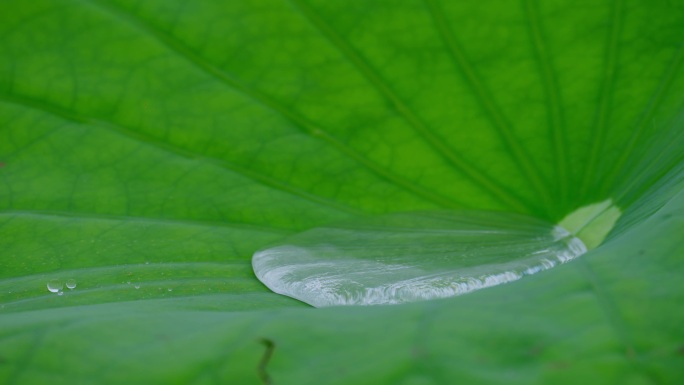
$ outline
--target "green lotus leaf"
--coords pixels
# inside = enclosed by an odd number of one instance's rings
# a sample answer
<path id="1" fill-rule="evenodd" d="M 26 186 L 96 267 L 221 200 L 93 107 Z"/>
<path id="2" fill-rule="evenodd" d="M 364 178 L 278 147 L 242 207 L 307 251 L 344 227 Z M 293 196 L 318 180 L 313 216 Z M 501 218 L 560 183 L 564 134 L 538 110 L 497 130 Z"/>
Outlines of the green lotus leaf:
<path id="1" fill-rule="evenodd" d="M 5 384 L 471 384 L 684 383 L 683 271 L 684 252 L 684 6 L 678 1 L 657 0 L 543 1 L 388 1 L 260 0 L 256 1 L 10 0 L 0 2 L 0 383 Z M 250 261 L 255 251 L 326 224 L 391 213 L 464 209 L 516 213 L 563 225 L 594 248 L 576 260 L 510 283 L 451 298 L 391 306 L 315 308 L 269 291 L 254 275 Z"/>

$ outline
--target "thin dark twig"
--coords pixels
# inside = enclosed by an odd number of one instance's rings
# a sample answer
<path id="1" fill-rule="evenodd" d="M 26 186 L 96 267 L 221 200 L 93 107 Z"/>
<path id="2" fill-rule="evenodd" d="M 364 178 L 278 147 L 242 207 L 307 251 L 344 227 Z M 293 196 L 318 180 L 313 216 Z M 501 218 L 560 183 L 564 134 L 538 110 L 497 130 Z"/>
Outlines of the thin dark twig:
<path id="1" fill-rule="evenodd" d="M 275 343 L 271 340 L 267 338 L 262 338 L 258 341 L 266 347 L 266 349 L 258 365 L 257 369 L 258 375 L 261 381 L 266 385 L 273 385 L 271 378 L 267 372 L 266 373 L 266 368 L 272 356 L 275 349 Z"/>

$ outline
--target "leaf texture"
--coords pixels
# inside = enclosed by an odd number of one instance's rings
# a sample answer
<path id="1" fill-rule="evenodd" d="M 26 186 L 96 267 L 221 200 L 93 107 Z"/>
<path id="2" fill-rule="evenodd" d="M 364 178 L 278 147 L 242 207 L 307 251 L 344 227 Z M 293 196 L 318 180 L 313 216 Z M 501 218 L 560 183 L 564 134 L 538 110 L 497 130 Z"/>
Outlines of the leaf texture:
<path id="1" fill-rule="evenodd" d="M 9 0 L 0 5 L 0 384 L 140 383 L 343 384 L 546 383 L 682 383 L 684 333 L 681 327 L 684 187 L 684 8 L 675 1 L 610 0 L 592 1 L 539 0 L 460 2 L 438 0 L 382 1 L 265 0 L 261 1 Z M 332 222 L 368 215 L 419 210 L 470 209 L 517 212 L 555 223 L 579 207 L 611 198 L 624 212 L 606 242 L 577 261 L 513 283 L 451 299 L 389 307 L 316 309 L 270 292 L 253 275 L 249 261 L 254 251 L 293 234 Z M 78 287 L 59 296 L 46 290 L 47 281 L 75 279 Z"/>

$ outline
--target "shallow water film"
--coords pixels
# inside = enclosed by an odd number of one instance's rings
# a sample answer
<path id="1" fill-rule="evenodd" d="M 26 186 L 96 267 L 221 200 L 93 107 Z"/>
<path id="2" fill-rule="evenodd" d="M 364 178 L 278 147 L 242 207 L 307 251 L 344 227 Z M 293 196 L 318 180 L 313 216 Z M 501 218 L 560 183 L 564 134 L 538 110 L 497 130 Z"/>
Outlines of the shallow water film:
<path id="1" fill-rule="evenodd" d="M 421 212 L 392 214 L 348 222 L 312 229 L 293 236 L 272 247 L 258 251 L 253 258 L 254 271 L 258 278 L 274 292 L 292 297 L 317 307 L 341 305 L 370 305 L 395 304 L 453 296 L 512 281 L 553 267 L 582 255 L 587 250 L 583 242 L 561 227 L 534 218 L 515 214 L 488 212 L 465 211 L 461 212 Z"/>

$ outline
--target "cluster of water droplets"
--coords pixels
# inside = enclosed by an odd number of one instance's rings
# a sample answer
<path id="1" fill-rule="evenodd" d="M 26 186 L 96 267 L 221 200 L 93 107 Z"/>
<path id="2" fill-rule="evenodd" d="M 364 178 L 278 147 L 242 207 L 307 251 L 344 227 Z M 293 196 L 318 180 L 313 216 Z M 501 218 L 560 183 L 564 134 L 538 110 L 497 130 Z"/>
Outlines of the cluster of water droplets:
<path id="1" fill-rule="evenodd" d="M 64 289 L 65 285 L 70 291 L 76 288 L 77 284 L 76 279 L 71 278 L 64 281 L 57 279 L 53 279 L 47 282 L 47 288 L 51 293 L 55 293 L 60 296 L 64 294 Z"/>

